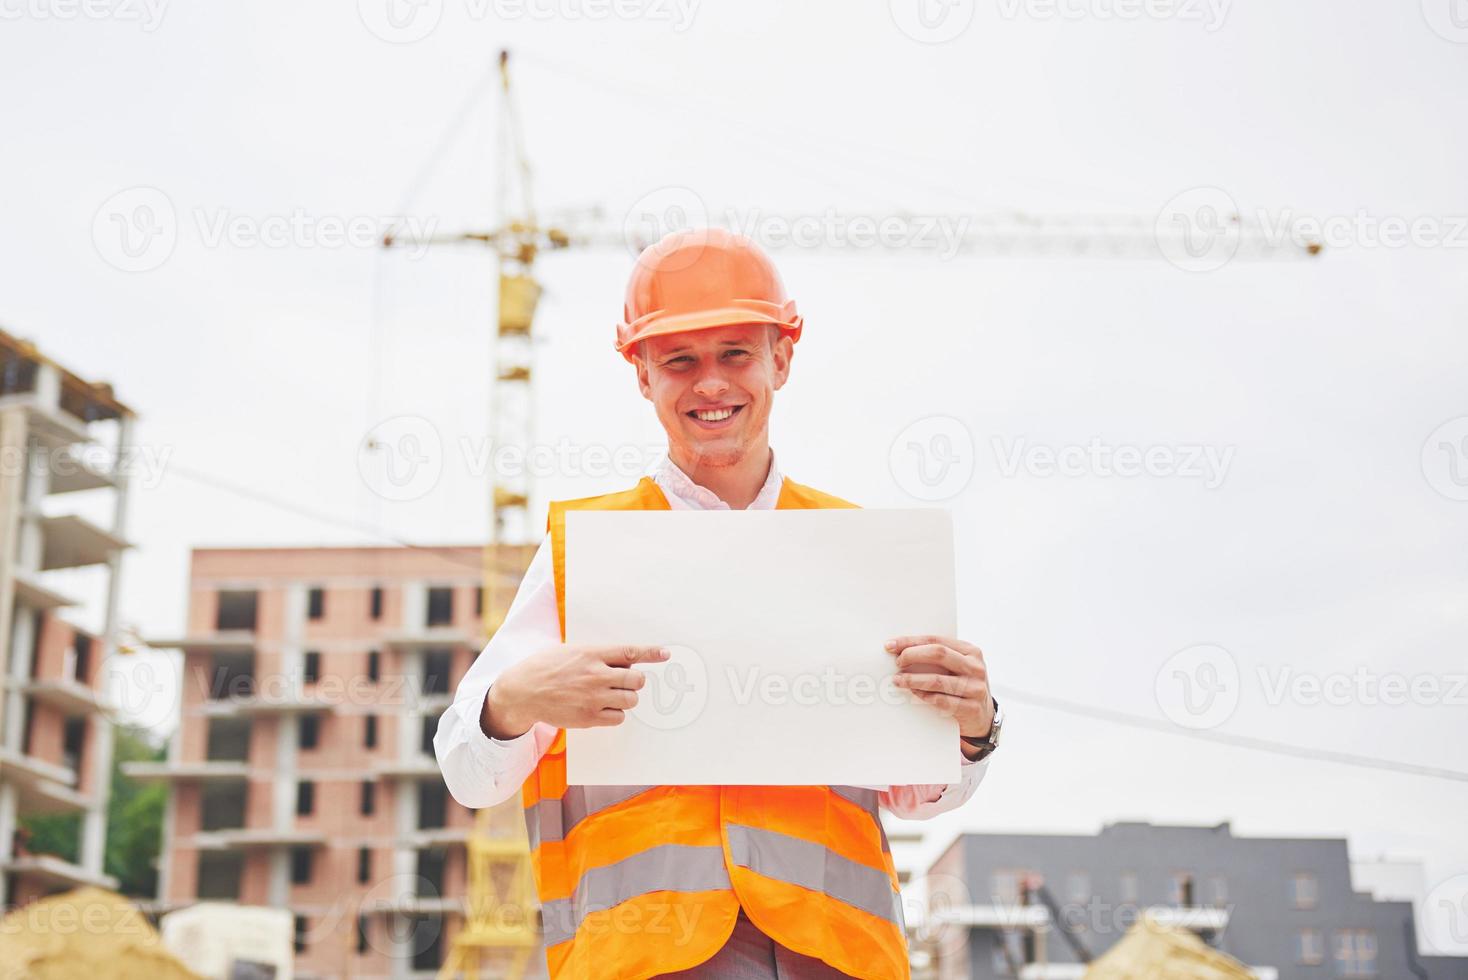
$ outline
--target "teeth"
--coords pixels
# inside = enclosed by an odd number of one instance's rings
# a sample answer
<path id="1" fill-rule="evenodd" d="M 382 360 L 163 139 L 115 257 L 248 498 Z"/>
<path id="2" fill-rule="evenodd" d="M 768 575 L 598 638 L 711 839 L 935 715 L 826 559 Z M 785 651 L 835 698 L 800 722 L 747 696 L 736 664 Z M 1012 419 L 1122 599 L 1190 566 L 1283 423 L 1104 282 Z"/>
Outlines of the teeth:
<path id="1" fill-rule="evenodd" d="M 711 411 L 695 411 L 695 415 L 701 420 L 708 422 L 716 422 L 730 417 L 733 413 L 733 409 L 722 409 Z"/>

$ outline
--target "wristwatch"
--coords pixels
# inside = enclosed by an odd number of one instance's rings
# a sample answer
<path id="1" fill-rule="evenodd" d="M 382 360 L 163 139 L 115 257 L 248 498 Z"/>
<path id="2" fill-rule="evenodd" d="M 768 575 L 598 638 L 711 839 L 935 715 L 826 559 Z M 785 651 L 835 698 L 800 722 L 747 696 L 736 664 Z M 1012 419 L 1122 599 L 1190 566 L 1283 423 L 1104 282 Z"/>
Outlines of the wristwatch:
<path id="1" fill-rule="evenodd" d="M 970 746 L 980 749 L 979 755 L 972 761 L 980 761 L 991 755 L 998 748 L 1003 717 L 1002 711 L 996 699 L 991 698 L 994 706 L 994 714 L 990 731 L 986 738 L 974 738 L 960 735 L 961 740 Z"/>

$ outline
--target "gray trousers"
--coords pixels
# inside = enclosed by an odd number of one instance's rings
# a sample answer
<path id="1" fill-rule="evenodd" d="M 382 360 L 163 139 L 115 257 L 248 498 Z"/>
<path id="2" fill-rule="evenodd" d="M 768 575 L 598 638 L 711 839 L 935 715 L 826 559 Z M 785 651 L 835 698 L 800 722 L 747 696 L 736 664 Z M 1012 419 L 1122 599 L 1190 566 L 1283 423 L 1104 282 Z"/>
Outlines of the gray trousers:
<path id="1" fill-rule="evenodd" d="M 849 977 L 818 959 L 800 954 L 781 946 L 756 927 L 741 908 L 734 930 L 725 945 L 710 959 L 687 970 L 659 975 L 659 978 L 679 978 L 683 980 L 832 980 Z"/>

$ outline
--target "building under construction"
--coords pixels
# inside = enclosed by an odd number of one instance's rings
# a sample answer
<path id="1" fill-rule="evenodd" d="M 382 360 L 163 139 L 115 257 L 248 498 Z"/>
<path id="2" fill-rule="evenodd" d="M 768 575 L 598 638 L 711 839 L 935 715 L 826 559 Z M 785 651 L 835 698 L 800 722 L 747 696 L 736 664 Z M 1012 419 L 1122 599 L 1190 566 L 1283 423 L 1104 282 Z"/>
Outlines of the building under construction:
<path id="1" fill-rule="evenodd" d="M 0 893 L 7 908 L 81 885 L 116 886 L 103 870 L 113 737 L 112 721 L 101 693 L 108 659 L 117 652 L 117 607 L 127 493 L 126 461 L 131 449 L 133 416 L 105 383 L 88 382 L 45 356 L 33 345 L 0 330 L 0 671 L 4 684 L 0 704 Z M 24 818 L 48 813 L 79 816 L 79 838 L 69 853 L 33 853 L 20 826 Z M 93 519 L 80 515 L 84 500 Z"/>
<path id="2" fill-rule="evenodd" d="M 435 975 L 464 923 L 470 874 L 469 847 L 476 816 L 449 798 L 431 747 L 437 720 L 484 641 L 484 580 L 512 595 L 531 555 L 531 548 L 495 547 L 490 570 L 484 568 L 486 550 L 476 545 L 444 548 L 366 547 L 196 549 L 192 552 L 187 630 L 183 637 L 148 641 L 183 651 L 181 719 L 165 762 L 129 764 L 129 775 L 170 782 L 158 899 L 164 911 L 206 898 L 289 909 L 294 916 L 296 977 L 402 978 Z M 502 911 L 536 925 L 534 907 Z M 528 852 L 521 842 L 518 857 L 528 882 Z M 518 803 L 509 809 L 524 840 Z M 537 951 L 528 961 L 543 970 L 544 956 Z"/>

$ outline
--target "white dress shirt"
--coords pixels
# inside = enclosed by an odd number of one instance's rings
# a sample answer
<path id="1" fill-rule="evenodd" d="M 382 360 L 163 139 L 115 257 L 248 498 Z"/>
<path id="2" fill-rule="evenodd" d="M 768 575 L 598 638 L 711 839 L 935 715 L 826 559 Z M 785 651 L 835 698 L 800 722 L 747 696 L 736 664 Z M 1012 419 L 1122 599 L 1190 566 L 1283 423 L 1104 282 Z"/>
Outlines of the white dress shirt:
<path id="1" fill-rule="evenodd" d="M 453 702 L 441 717 L 432 743 L 448 789 L 460 804 L 474 809 L 496 805 L 516 793 L 555 739 L 557 728 L 538 721 L 526 733 L 508 740 L 492 739 L 483 732 L 480 722 L 487 691 L 499 674 L 528 656 L 562 643 L 548 534 L 533 558 L 504 621 L 460 682 Z M 924 819 L 960 806 L 971 797 L 987 768 L 988 760 L 969 761 L 955 744 L 962 761 L 961 781 L 953 784 L 918 784 L 889 786 L 879 792 L 879 803 L 899 818 Z M 650 473 L 674 510 L 730 510 L 730 506 L 711 491 L 697 484 L 664 454 Z M 772 452 L 768 477 L 749 510 L 774 510 L 783 482 Z"/>

